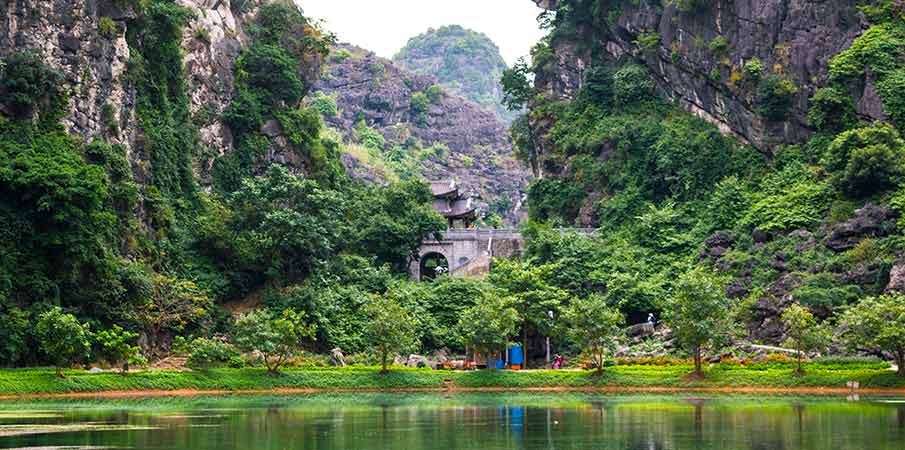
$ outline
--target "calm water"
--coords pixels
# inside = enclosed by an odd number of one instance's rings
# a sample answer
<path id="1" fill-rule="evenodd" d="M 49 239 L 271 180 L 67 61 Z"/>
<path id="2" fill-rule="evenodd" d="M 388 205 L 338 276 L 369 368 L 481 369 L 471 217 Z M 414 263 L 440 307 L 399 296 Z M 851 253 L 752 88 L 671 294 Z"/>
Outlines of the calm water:
<path id="1" fill-rule="evenodd" d="M 391 449 L 395 450 L 452 449 L 712 449 L 731 450 L 736 449 L 905 450 L 905 400 L 886 398 L 851 400 L 843 398 L 807 399 L 788 397 L 714 397 L 564 394 L 459 394 L 447 397 L 437 394 L 352 394 L 281 397 L 232 396 L 184 399 L 37 401 L 0 402 L 0 448 L 48 448 L 215 449 L 270 450 L 275 449 Z"/>

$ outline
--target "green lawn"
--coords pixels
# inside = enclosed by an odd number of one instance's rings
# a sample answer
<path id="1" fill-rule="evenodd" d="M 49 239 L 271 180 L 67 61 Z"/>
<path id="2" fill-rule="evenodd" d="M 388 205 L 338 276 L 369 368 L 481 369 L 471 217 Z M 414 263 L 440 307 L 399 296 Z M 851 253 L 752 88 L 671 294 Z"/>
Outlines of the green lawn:
<path id="1" fill-rule="evenodd" d="M 186 389 L 215 390 L 257 390 L 281 388 L 356 389 L 442 388 L 449 381 L 456 387 L 469 388 L 499 387 L 503 388 L 572 387 L 729 387 L 733 388 L 758 387 L 844 387 L 847 381 L 860 381 L 862 388 L 905 388 L 905 378 L 901 378 L 882 365 L 810 365 L 805 375 L 795 375 L 790 365 L 773 365 L 748 367 L 732 365 L 718 365 L 708 368 L 705 380 L 688 379 L 691 366 L 665 366 L 633 365 L 608 367 L 601 376 L 587 371 L 558 370 L 512 371 L 435 371 L 428 369 L 397 369 L 382 375 L 375 367 L 287 369 L 277 376 L 271 376 L 261 369 L 218 369 L 206 371 L 136 371 L 124 376 L 114 373 L 90 373 L 83 371 L 66 371 L 66 379 L 55 379 L 52 369 L 20 369 L 0 370 L 0 395 L 87 392 L 118 390 L 163 390 Z"/>

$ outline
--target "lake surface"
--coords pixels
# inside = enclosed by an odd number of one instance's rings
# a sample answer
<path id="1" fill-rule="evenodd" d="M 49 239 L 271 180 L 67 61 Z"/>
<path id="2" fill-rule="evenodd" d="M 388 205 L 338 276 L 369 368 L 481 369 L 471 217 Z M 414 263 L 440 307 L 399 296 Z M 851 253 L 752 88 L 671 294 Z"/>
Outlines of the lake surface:
<path id="1" fill-rule="evenodd" d="M 543 394 L 371 394 L 324 394 L 301 396 L 225 396 L 221 397 L 87 400 L 28 400 L 0 403 L 0 448 L 109 448 L 198 450 L 231 449 L 254 450 L 297 449 L 415 450 L 436 449 L 582 449 L 655 450 L 660 449 L 781 450 L 797 449 L 870 450 L 905 450 L 905 398 L 874 398 L 870 399 L 675 395 L 607 395 L 567 393 Z"/>

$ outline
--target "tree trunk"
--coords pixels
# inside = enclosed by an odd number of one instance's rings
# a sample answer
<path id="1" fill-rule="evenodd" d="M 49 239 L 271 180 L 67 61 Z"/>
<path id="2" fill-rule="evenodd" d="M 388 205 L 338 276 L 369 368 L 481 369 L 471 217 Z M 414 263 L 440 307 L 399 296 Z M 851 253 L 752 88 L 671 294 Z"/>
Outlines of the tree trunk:
<path id="1" fill-rule="evenodd" d="M 694 373 L 699 376 L 703 374 L 702 370 L 701 355 L 701 350 L 700 346 L 696 346 L 693 351 L 694 357 L 694 363 L 695 369 Z"/>
<path id="2" fill-rule="evenodd" d="M 895 353 L 895 357 L 897 366 L 897 375 L 905 378 L 905 349 L 900 349 Z"/>
<path id="3" fill-rule="evenodd" d="M 382 373 L 386 373 L 388 372 L 387 367 L 387 362 L 388 352 L 384 351 L 383 353 L 382 351 Z"/>
<path id="4" fill-rule="evenodd" d="M 550 368 L 550 361 L 551 363 L 550 356 L 550 338 L 546 336 L 545 340 L 546 348 L 545 361 L 547 368 Z"/>
<path id="5" fill-rule="evenodd" d="M 528 362 L 527 341 L 527 325 L 523 329 L 522 340 L 522 344 L 523 361 L 522 368 L 527 370 L 528 366 Z"/>
<path id="6" fill-rule="evenodd" d="M 57 366 L 56 369 L 56 377 L 60 379 L 63 379 L 64 377 L 62 370 L 63 369 L 59 366 Z"/>
<path id="7" fill-rule="evenodd" d="M 603 366 L 604 358 L 603 353 L 597 353 L 596 356 L 596 363 L 597 367 L 596 370 L 598 374 L 602 374 L 603 370 Z"/>
<path id="8" fill-rule="evenodd" d="M 802 355 L 801 346 L 801 342 L 799 339 L 797 347 L 797 370 L 798 374 L 803 373 L 802 366 Z"/>

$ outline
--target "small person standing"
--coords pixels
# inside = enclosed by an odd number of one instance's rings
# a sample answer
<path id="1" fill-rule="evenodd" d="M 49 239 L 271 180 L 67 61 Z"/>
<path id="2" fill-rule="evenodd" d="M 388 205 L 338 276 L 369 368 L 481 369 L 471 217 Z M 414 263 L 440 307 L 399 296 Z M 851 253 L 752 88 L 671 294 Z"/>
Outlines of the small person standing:
<path id="1" fill-rule="evenodd" d="M 656 322 L 655 317 L 653 313 L 649 313 L 647 321 L 652 327 L 656 325 Z"/>

